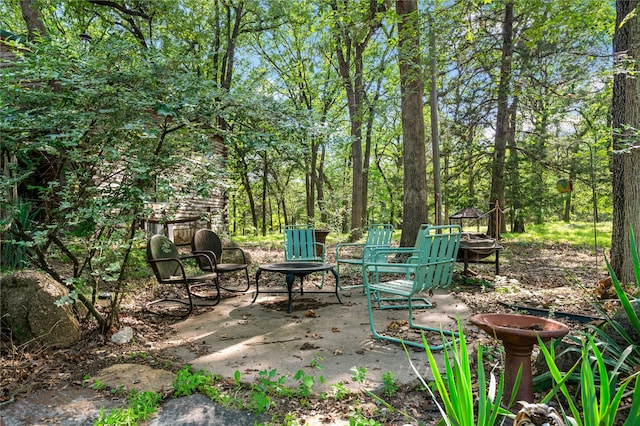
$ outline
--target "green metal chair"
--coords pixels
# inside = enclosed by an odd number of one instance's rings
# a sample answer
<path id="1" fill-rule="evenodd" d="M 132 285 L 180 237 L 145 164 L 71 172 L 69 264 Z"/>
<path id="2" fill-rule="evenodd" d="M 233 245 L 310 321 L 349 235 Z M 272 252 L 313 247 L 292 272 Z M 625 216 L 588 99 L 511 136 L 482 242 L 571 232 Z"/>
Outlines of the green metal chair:
<path id="1" fill-rule="evenodd" d="M 374 338 L 396 342 L 415 347 L 423 347 L 423 343 L 405 340 L 381 334 L 376 330 L 373 312 L 374 301 L 380 309 L 384 309 L 386 304 L 392 302 L 403 302 L 401 306 L 388 306 L 394 308 L 406 307 L 408 311 L 408 324 L 412 329 L 442 333 L 447 336 L 457 337 L 457 333 L 414 323 L 413 310 L 417 308 L 413 303 L 416 299 L 428 302 L 419 308 L 432 306 L 429 301 L 423 297 L 422 293 L 430 291 L 435 288 L 444 288 L 449 286 L 452 280 L 454 267 L 460 242 L 461 230 L 458 225 L 428 226 L 418 235 L 414 248 L 418 245 L 419 249 L 407 262 L 390 264 L 387 260 L 391 257 L 398 255 L 406 255 L 408 250 L 400 248 L 378 248 L 374 250 L 370 261 L 365 262 L 365 271 L 370 272 L 364 274 L 365 292 L 367 297 L 369 321 Z M 380 279 L 390 272 L 404 274 L 406 278 L 386 280 Z M 437 345 L 429 348 L 433 350 L 442 349 L 444 345 Z"/>
<path id="2" fill-rule="evenodd" d="M 428 224 L 421 224 L 413 247 L 396 247 L 389 251 L 386 247 L 380 248 L 373 248 L 371 254 L 372 261 L 378 265 L 375 269 L 376 273 L 399 274 L 404 274 L 408 280 L 414 268 L 407 267 L 406 264 L 413 264 L 417 263 L 420 248 L 423 241 L 422 235 L 427 228 L 434 228 Z M 388 266 L 382 265 L 386 262 Z"/>
<path id="3" fill-rule="evenodd" d="M 217 282 L 217 275 L 213 272 L 191 275 L 187 274 L 184 261 L 188 259 L 198 259 L 209 264 L 211 270 L 215 270 L 209 258 L 203 254 L 180 256 L 176 246 L 170 239 L 162 235 L 154 235 L 148 240 L 146 249 L 147 259 L 159 283 L 183 288 L 186 293 L 186 300 L 175 297 L 158 299 L 146 304 L 146 309 L 153 313 L 159 313 L 150 308 L 155 305 L 162 304 L 185 306 L 186 312 L 175 314 L 168 310 L 164 313 L 175 316 L 186 316 L 190 315 L 195 304 L 194 296 L 208 301 L 213 300 L 213 304 L 207 303 L 208 307 L 218 304 L 220 300 L 220 292 Z M 196 294 L 193 290 L 201 287 L 211 285 L 212 282 L 217 294 L 213 297 Z"/>
<path id="4" fill-rule="evenodd" d="M 340 275 L 340 268 L 341 264 L 359 266 L 365 276 L 364 263 L 370 260 L 371 251 L 373 248 L 388 247 L 390 246 L 394 228 L 392 224 L 372 224 L 367 227 L 366 235 L 366 239 L 364 243 L 340 243 L 336 245 L 335 253 L 338 275 Z M 364 287 L 361 285 L 354 285 L 352 286 L 341 286 L 341 290 Z"/>
<path id="5" fill-rule="evenodd" d="M 286 225 L 284 228 L 284 253 L 286 262 L 296 261 L 317 262 L 324 263 L 325 259 L 326 247 L 324 243 L 317 242 L 315 236 L 315 228 L 310 224 L 302 224 L 300 225 Z M 316 287 L 323 288 L 325 273 L 323 271 L 322 276 L 322 284 Z"/>
<path id="6" fill-rule="evenodd" d="M 324 262 L 326 249 L 325 244 L 316 242 L 315 235 L 315 228 L 309 224 L 301 225 L 286 225 L 284 228 L 284 245 L 285 261 L 296 261 L 319 262 Z"/>
<path id="7" fill-rule="evenodd" d="M 235 292 L 245 292 L 249 290 L 250 284 L 248 272 L 248 266 L 245 253 L 240 247 L 223 247 L 222 242 L 218 235 L 214 232 L 208 229 L 200 229 L 195 233 L 191 243 L 192 254 L 205 254 L 208 258 L 197 257 L 198 264 L 201 270 L 205 272 L 215 272 L 218 286 L 225 290 Z M 240 272 L 244 271 L 246 282 L 246 287 L 239 289 L 225 287 L 220 285 L 220 275 Z"/>

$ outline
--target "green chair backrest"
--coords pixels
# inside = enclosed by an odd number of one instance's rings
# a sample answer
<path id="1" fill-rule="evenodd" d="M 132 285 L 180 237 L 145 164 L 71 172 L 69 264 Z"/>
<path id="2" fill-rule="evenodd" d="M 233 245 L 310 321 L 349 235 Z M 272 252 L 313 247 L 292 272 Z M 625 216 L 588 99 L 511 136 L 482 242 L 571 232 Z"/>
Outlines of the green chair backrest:
<path id="1" fill-rule="evenodd" d="M 454 265 L 456 261 L 461 235 L 461 228 L 456 225 L 445 225 L 441 226 L 431 226 L 426 228 L 419 237 L 422 241 L 419 242 L 420 249 L 417 256 L 418 256 L 414 278 L 414 292 L 417 292 L 436 287 L 448 287 L 452 280 Z"/>
<path id="2" fill-rule="evenodd" d="M 215 255 L 216 259 L 210 259 L 211 263 L 210 263 L 204 258 L 200 257 L 196 259 L 201 269 L 207 270 L 211 269 L 211 265 L 221 262 L 223 249 L 221 240 L 215 232 L 208 229 L 200 229 L 195 233 L 191 243 L 192 252 L 211 252 Z M 211 257 L 208 253 L 204 253 L 207 257 Z"/>
<path id="3" fill-rule="evenodd" d="M 320 257 L 316 255 L 316 247 L 315 230 L 313 226 L 309 224 L 302 225 L 286 225 L 284 228 L 284 240 L 285 260 L 288 261 L 313 260 L 318 260 Z"/>
<path id="4" fill-rule="evenodd" d="M 147 259 L 150 260 L 164 259 L 171 258 L 179 260 L 180 256 L 176 246 L 170 239 L 162 235 L 154 235 L 147 241 Z M 168 279 L 172 276 L 179 275 L 180 271 L 179 262 L 149 262 L 158 280 L 163 280 Z"/>
<path id="5" fill-rule="evenodd" d="M 366 240 L 365 245 L 371 245 L 386 246 L 390 245 L 394 229 L 393 225 L 389 224 L 372 224 L 367 227 L 367 236 Z"/>

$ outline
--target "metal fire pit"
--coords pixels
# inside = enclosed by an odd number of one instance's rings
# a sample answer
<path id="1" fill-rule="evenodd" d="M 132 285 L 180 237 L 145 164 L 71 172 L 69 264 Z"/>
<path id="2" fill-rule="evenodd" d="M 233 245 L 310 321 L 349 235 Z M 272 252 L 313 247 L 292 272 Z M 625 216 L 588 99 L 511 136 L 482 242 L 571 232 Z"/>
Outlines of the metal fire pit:
<path id="1" fill-rule="evenodd" d="M 495 238 L 479 233 L 463 233 L 460 243 L 457 259 L 459 261 L 464 262 L 464 274 L 468 276 L 468 263 L 484 263 L 495 264 L 495 272 L 498 276 L 500 272 L 499 259 L 499 252 L 503 247 L 497 243 Z M 489 215 L 476 208 L 468 207 L 455 213 L 449 217 L 450 223 L 458 223 L 462 226 L 463 221 L 474 221 L 479 231 L 480 227 L 480 222 L 487 219 Z M 482 260 L 495 254 L 495 260 Z"/>

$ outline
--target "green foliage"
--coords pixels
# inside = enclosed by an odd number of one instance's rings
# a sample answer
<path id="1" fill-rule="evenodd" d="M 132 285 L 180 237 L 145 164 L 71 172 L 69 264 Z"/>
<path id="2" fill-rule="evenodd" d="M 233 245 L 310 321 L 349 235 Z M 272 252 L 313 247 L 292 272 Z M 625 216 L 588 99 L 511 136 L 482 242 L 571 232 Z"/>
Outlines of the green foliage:
<path id="1" fill-rule="evenodd" d="M 14 238 L 10 238 L 2 241 L 0 245 L 0 271 L 12 270 L 25 268 L 28 264 L 28 252 L 29 242 Z M 29 202 L 18 200 L 11 214 L 6 218 L 0 217 L 0 229 L 9 229 L 8 235 L 15 235 L 21 230 L 30 230 L 36 218 L 40 211 L 38 208 L 33 209 Z"/>
<path id="2" fill-rule="evenodd" d="M 125 408 L 117 408 L 113 410 L 108 414 L 101 407 L 98 419 L 94 423 L 95 426 L 111 425 L 123 426 L 136 425 L 140 422 L 147 420 L 157 411 L 157 408 L 162 400 L 162 395 L 152 392 L 140 392 L 133 390 L 128 397 L 128 406 Z"/>
<path id="3" fill-rule="evenodd" d="M 363 384 L 366 378 L 367 371 L 366 367 L 355 367 L 355 366 L 350 369 L 352 373 L 352 380 L 361 384 Z"/>
<path id="4" fill-rule="evenodd" d="M 286 376 L 281 376 L 276 379 L 277 369 L 271 370 L 263 370 L 258 373 L 258 382 L 252 385 L 250 394 L 251 402 L 251 408 L 258 413 L 265 413 L 272 404 L 272 395 L 278 395 L 284 391 L 284 384 L 286 380 Z"/>
<path id="5" fill-rule="evenodd" d="M 555 354 L 552 346 L 550 350 L 540 341 L 540 346 L 555 384 L 552 390 L 545 396 L 541 402 L 545 403 L 549 401 L 559 393 L 563 395 L 573 417 L 571 421 L 578 426 L 600 425 L 604 426 L 616 424 L 616 415 L 620 408 L 620 404 L 628 386 L 634 382 L 632 393 L 633 404 L 624 425 L 636 425 L 640 419 L 640 403 L 636 403 L 640 397 L 640 372 L 620 380 L 620 368 L 631 351 L 631 346 L 624 351 L 611 370 L 605 361 L 603 354 L 592 336 L 586 335 L 583 340 L 581 360 L 565 373 L 560 372 L 555 363 Z M 574 394 L 568 390 L 566 383 L 577 368 L 580 373 L 580 397 L 581 407 L 574 402 Z"/>
<path id="6" fill-rule="evenodd" d="M 388 372 L 383 373 L 382 378 L 383 383 L 382 386 L 382 394 L 388 397 L 392 397 L 399 389 L 399 381 L 394 373 L 390 371 L 386 371 Z"/>
<path id="7" fill-rule="evenodd" d="M 434 378 L 435 387 L 443 403 L 444 407 L 439 404 L 429 386 L 422 381 L 436 403 L 443 417 L 441 424 L 460 426 L 494 426 L 499 416 L 507 416 L 511 414 L 501 406 L 504 388 L 504 371 L 500 372 L 499 380 L 497 382 L 494 374 L 490 373 L 489 383 L 487 383 L 483 358 L 484 348 L 479 344 L 477 352 L 477 375 L 478 389 L 474 390 L 472 373 L 466 341 L 460 319 L 458 319 L 459 342 L 453 340 L 450 348 L 446 344 L 447 340 L 442 336 L 444 344 L 444 374 L 442 374 L 424 335 L 422 337 L 426 353 Z M 508 406 L 512 404 L 518 387 L 521 371 L 519 371 Z"/>
<path id="8" fill-rule="evenodd" d="M 351 391 L 346 387 L 342 381 L 338 382 L 331 385 L 332 391 L 332 395 L 334 399 L 334 400 L 339 401 L 345 398 L 351 394 Z"/>
<path id="9" fill-rule="evenodd" d="M 541 343 L 541 350 L 549 367 L 551 376 L 555 384 L 552 390 L 544 397 L 543 402 L 556 398 L 558 393 L 562 395 L 573 417 L 572 422 L 577 425 L 613 425 L 619 422 L 615 415 L 621 410 L 622 397 L 631 395 L 633 402 L 624 424 L 633 425 L 640 423 L 640 374 L 638 370 L 640 363 L 640 350 L 634 338 L 613 318 L 602 309 L 601 313 L 607 322 L 604 327 L 589 326 L 588 332 L 572 339 L 578 342 L 581 359 L 567 372 L 560 372 L 555 363 L 555 347 L 548 348 Z M 608 261 L 607 265 L 618 299 L 636 334 L 640 336 L 640 322 L 632 304 L 639 301 L 629 299 Z M 637 287 L 640 287 L 640 264 L 633 229 L 630 229 L 630 242 Z M 580 388 L 580 406 L 574 402 L 574 396 L 566 386 L 570 380 L 577 382 Z M 620 339 L 614 339 L 611 334 L 617 334 Z"/>
<path id="10" fill-rule="evenodd" d="M 203 370 L 193 371 L 192 366 L 187 365 L 179 371 L 173 383 L 174 395 L 175 397 L 191 395 L 196 392 L 206 393 L 206 391 L 214 382 L 214 376 L 210 373 Z"/>
<path id="11" fill-rule="evenodd" d="M 362 409 L 356 408 L 351 408 L 349 414 L 349 426 L 380 426 L 380 423 L 374 419 L 369 419 L 364 416 Z"/>
<path id="12" fill-rule="evenodd" d="M 307 374 L 302 370 L 298 370 L 294 376 L 295 380 L 299 380 L 299 386 L 298 388 L 299 392 L 299 396 L 304 399 L 308 399 L 311 395 L 313 390 L 313 386 L 315 385 L 315 378 L 312 376 Z M 321 375 L 321 380 L 323 383 L 324 379 Z"/>
<path id="13" fill-rule="evenodd" d="M 11 159 L 4 169 L 12 178 L 0 180 L 0 210 L 9 212 L 8 242 L 17 249 L 9 260 L 16 266 L 25 255 L 37 261 L 37 265 L 72 290 L 81 282 L 95 293 L 100 286 L 119 294 L 127 291 L 128 274 L 140 269 L 142 258 L 138 251 L 144 237 L 137 225 L 139 218 L 148 216 L 150 202 L 159 199 L 166 201 L 168 214 L 181 198 L 208 195 L 211 187 L 208 183 L 219 176 L 218 168 L 206 166 L 217 157 L 211 152 L 209 137 L 215 131 L 207 126 L 220 103 L 215 100 L 217 91 L 209 82 L 150 52 L 141 56 L 138 46 L 116 38 L 106 38 L 88 47 L 52 38 L 21 46 L 20 59 L 13 67 L 5 68 L 0 76 L 0 125 L 3 158 Z M 10 196 L 17 187 L 22 198 L 15 199 Z M 114 312 L 106 318 L 96 318 L 100 321 L 113 321 Z M 101 323 L 105 331 L 110 324 Z"/>

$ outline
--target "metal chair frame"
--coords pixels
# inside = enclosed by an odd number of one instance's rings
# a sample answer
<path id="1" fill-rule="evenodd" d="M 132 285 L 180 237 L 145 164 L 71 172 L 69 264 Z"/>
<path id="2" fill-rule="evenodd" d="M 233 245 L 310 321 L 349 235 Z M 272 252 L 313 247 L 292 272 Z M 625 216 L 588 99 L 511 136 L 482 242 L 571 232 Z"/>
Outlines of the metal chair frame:
<path id="1" fill-rule="evenodd" d="M 394 228 L 392 224 L 372 224 L 367 227 L 367 236 L 364 243 L 340 243 L 336 245 L 335 254 L 338 274 L 340 275 L 340 264 L 360 266 L 363 276 L 365 275 L 364 263 L 368 261 L 371 256 L 371 252 L 374 248 L 389 247 L 393 236 Z M 355 249 L 360 255 L 360 257 L 350 257 L 340 256 L 340 252 L 346 249 Z M 364 277 L 362 285 L 341 286 L 341 290 L 357 288 L 364 288 Z"/>
<path id="2" fill-rule="evenodd" d="M 371 261 L 365 263 L 365 270 L 371 274 L 372 280 L 369 280 L 369 274 L 364 273 L 365 287 L 370 325 L 374 338 L 404 344 L 409 346 L 424 347 L 422 342 L 409 341 L 381 334 L 376 330 L 373 314 L 373 307 L 374 301 L 381 310 L 383 304 L 392 301 L 403 301 L 406 305 L 396 306 L 392 308 L 406 307 L 408 311 L 408 321 L 410 328 L 418 330 L 435 332 L 455 338 L 459 335 L 454 332 L 415 323 L 413 317 L 413 309 L 417 309 L 413 302 L 417 299 L 428 302 L 420 307 L 433 306 L 425 298 L 415 296 L 421 293 L 437 288 L 444 288 L 449 286 L 452 280 L 454 267 L 460 242 L 461 230 L 458 225 L 428 226 L 416 237 L 422 241 L 417 241 L 415 246 L 419 246 L 418 253 L 400 248 L 378 248 L 374 250 Z M 405 273 L 405 278 L 386 281 L 380 279 L 381 275 L 389 273 L 390 264 L 386 261 L 391 255 L 416 253 L 410 262 L 400 263 L 394 263 L 392 273 Z M 445 345 L 430 346 L 431 351 L 442 349 Z M 393 297 L 382 297 L 383 293 Z"/>
<path id="3" fill-rule="evenodd" d="M 188 301 L 170 298 L 157 299 L 146 304 L 146 309 L 155 314 L 159 313 L 150 309 L 151 306 L 161 303 L 170 302 L 188 306 L 186 314 L 177 315 L 169 314 L 175 316 L 187 316 L 191 314 L 195 305 L 194 296 L 207 300 L 214 300 L 213 306 L 217 305 L 220 300 L 220 290 L 216 279 L 217 275 L 211 272 L 201 274 L 189 275 L 186 272 L 184 261 L 190 259 L 199 259 L 205 262 L 210 262 L 209 257 L 203 254 L 186 255 L 180 256 L 176 246 L 170 239 L 162 235 L 154 235 L 147 242 L 147 261 L 151 267 L 159 284 L 179 285 L 183 285 L 186 291 L 188 297 Z M 216 294 L 215 298 L 200 296 L 192 291 L 195 288 L 200 287 L 205 285 L 212 281 L 216 290 Z"/>
<path id="4" fill-rule="evenodd" d="M 232 292 L 245 292 L 249 290 L 250 284 L 246 256 L 243 249 L 239 247 L 224 247 L 220 238 L 214 231 L 207 229 L 200 229 L 195 233 L 191 243 L 191 247 L 193 255 L 206 255 L 210 261 L 206 261 L 200 257 L 197 259 L 200 269 L 205 272 L 216 272 L 216 277 L 217 285 L 224 290 Z M 220 284 L 220 275 L 230 273 L 239 272 L 244 271 L 246 282 L 246 288 L 242 289 L 236 289 L 225 287 Z M 242 259 L 242 263 L 225 263 L 224 261 L 234 252 L 239 254 Z"/>

